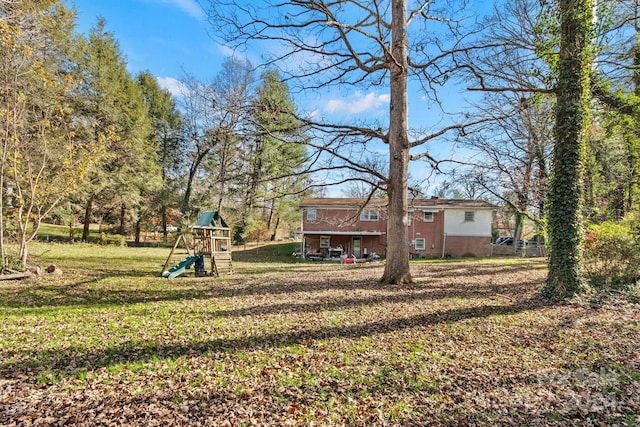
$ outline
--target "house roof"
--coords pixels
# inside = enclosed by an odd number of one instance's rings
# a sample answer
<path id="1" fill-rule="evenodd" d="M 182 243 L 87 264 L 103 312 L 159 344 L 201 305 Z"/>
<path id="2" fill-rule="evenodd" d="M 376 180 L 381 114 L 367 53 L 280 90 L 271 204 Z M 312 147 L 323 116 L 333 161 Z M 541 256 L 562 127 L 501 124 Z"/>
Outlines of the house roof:
<path id="1" fill-rule="evenodd" d="M 386 234 L 386 232 L 380 231 L 338 231 L 334 230 L 318 231 L 311 231 L 303 230 L 301 233 L 305 235 L 334 235 L 357 236 L 378 236 Z"/>
<path id="2" fill-rule="evenodd" d="M 372 199 L 367 203 L 367 199 L 355 198 L 305 198 L 300 203 L 301 208 L 302 207 L 327 206 L 357 208 L 361 207 L 365 204 L 370 207 L 384 207 L 388 204 L 388 200 L 384 199 Z"/>
<path id="3" fill-rule="evenodd" d="M 428 198 L 430 199 L 408 199 L 409 208 L 418 209 L 424 208 L 453 209 L 457 208 L 494 209 L 498 207 L 486 201 L 478 200 L 452 199 Z M 388 199 L 372 199 L 367 202 L 367 199 L 361 198 L 305 198 L 300 203 L 300 207 L 325 207 L 348 208 L 358 208 L 363 206 L 372 207 L 385 208 L 388 204 Z"/>

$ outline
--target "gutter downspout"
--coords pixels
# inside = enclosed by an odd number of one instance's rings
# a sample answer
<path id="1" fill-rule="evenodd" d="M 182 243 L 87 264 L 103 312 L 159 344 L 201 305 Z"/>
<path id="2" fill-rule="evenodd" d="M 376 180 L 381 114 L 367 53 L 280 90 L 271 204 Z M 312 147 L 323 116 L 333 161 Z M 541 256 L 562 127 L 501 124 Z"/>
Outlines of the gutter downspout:
<path id="1" fill-rule="evenodd" d="M 442 221 L 443 227 L 443 240 L 442 255 L 442 259 L 446 258 L 445 257 L 446 241 L 447 232 L 446 234 L 446 213 L 445 209 L 442 209 L 441 211 L 443 215 Z"/>
<path id="2" fill-rule="evenodd" d="M 446 239 L 447 234 L 445 232 L 443 235 L 443 242 L 442 255 L 442 259 L 446 258 L 445 257 Z"/>
<path id="3" fill-rule="evenodd" d="M 301 249 L 302 259 L 306 259 L 306 250 L 305 252 L 306 244 L 306 235 L 304 229 L 304 217 L 305 213 L 303 208 L 302 212 L 302 216 L 300 224 L 300 229 L 302 234 L 301 243 Z"/>

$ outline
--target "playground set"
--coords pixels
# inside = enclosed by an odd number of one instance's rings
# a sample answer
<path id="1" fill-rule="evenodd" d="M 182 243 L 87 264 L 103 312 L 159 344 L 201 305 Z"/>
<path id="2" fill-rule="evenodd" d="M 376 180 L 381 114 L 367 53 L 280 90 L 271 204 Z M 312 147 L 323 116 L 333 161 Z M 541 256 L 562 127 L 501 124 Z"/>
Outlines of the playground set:
<path id="1" fill-rule="evenodd" d="M 184 234 L 179 235 L 162 270 L 162 276 L 171 279 L 184 273 L 193 266 L 196 276 L 219 276 L 233 273 L 231 250 L 231 230 L 216 210 L 203 213 L 192 228 L 191 246 Z M 172 267 L 167 269 L 181 242 L 187 252 L 187 257 Z M 211 269 L 208 273 L 205 269 L 205 256 L 209 256 L 211 263 Z"/>

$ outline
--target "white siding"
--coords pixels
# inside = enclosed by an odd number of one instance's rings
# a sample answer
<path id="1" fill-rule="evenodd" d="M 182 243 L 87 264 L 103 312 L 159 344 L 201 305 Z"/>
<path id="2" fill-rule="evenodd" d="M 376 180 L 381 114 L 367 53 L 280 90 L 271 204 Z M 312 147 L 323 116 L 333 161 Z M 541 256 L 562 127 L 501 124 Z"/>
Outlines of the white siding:
<path id="1" fill-rule="evenodd" d="M 451 236 L 491 236 L 491 228 L 493 215 L 491 210 L 483 210 L 471 208 L 464 208 L 460 209 L 445 209 L 444 214 L 444 223 L 445 234 Z M 474 211 L 474 221 L 465 221 L 465 212 Z"/>

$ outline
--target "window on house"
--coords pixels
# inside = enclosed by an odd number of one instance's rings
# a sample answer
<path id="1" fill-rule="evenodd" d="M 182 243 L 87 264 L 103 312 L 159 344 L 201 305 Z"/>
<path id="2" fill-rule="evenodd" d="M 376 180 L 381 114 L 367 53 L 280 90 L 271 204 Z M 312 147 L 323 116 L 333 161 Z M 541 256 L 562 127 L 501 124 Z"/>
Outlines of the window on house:
<path id="1" fill-rule="evenodd" d="M 475 212 L 473 211 L 465 211 L 464 216 L 464 221 L 467 222 L 474 222 L 475 218 Z"/>
<path id="2" fill-rule="evenodd" d="M 320 239 L 320 248 L 329 248 L 330 246 L 330 237 L 328 236 L 321 236 Z"/>
<path id="3" fill-rule="evenodd" d="M 379 217 L 379 214 L 377 210 L 373 209 L 363 209 L 360 214 L 360 220 L 363 221 L 378 221 Z"/>
<path id="4" fill-rule="evenodd" d="M 316 220 L 316 217 L 317 213 L 315 208 L 309 208 L 311 209 L 307 209 L 306 219 L 309 220 Z"/>
<path id="5" fill-rule="evenodd" d="M 432 212 L 425 212 L 427 211 L 423 212 L 424 216 L 423 217 L 424 222 L 433 222 L 434 220 L 434 213 Z"/>
<path id="6" fill-rule="evenodd" d="M 426 249 L 426 239 L 424 238 L 418 238 L 416 239 L 415 240 L 415 250 L 421 251 Z"/>

